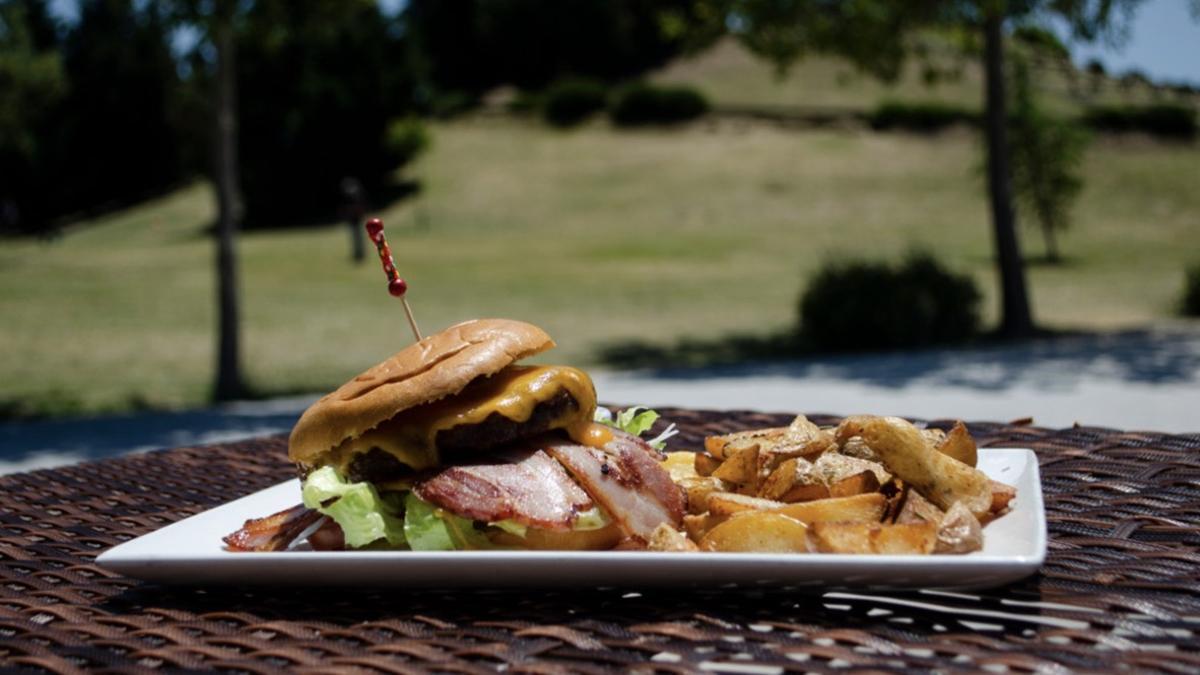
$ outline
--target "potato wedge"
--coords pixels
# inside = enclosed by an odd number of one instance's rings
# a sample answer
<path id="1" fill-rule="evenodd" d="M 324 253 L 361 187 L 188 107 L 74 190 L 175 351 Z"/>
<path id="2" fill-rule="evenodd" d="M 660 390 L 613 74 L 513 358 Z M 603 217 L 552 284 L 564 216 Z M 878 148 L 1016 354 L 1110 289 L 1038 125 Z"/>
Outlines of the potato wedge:
<path id="1" fill-rule="evenodd" d="M 698 475 L 695 469 L 695 461 L 696 453 L 688 451 L 668 452 L 666 458 L 659 463 L 663 468 L 667 470 L 673 480 L 678 483 L 683 479 L 696 476 Z"/>
<path id="2" fill-rule="evenodd" d="M 706 551 L 799 553 L 808 552 L 807 527 L 799 521 L 778 513 L 755 511 L 748 511 L 732 517 L 708 531 L 699 542 L 699 548 Z"/>
<path id="3" fill-rule="evenodd" d="M 931 523 L 885 524 L 869 523 L 819 522 L 809 526 L 809 543 L 811 550 L 824 553 L 887 554 L 927 554 L 932 552 L 936 544 L 937 524 Z"/>
<path id="4" fill-rule="evenodd" d="M 714 492 L 726 492 L 730 487 L 718 478 L 696 476 L 677 481 L 677 484 L 684 489 L 689 513 L 698 514 L 708 510 L 708 495 Z"/>
<path id="5" fill-rule="evenodd" d="M 757 479 L 759 446 L 754 444 L 735 451 L 725 459 L 721 466 L 712 472 L 711 476 L 736 485 L 751 485 L 757 488 Z"/>
<path id="6" fill-rule="evenodd" d="M 781 502 L 773 501 L 740 494 L 724 492 L 713 492 L 707 497 L 708 512 L 716 516 L 730 516 L 744 511 L 765 510 L 776 508 L 785 505 Z"/>
<path id="7" fill-rule="evenodd" d="M 880 483 L 875 473 L 869 470 L 865 470 L 857 474 L 845 478 L 829 486 L 830 497 L 844 497 L 869 493 L 877 493 L 880 489 Z"/>
<path id="8" fill-rule="evenodd" d="M 881 485 L 889 482 L 893 477 L 879 461 L 872 461 L 844 455 L 837 453 L 829 453 L 821 456 L 812 464 L 811 474 L 815 480 L 830 486 L 844 479 L 866 471 L 872 471 Z"/>
<path id="9" fill-rule="evenodd" d="M 683 522 L 684 530 L 692 541 L 699 542 L 707 532 L 727 519 L 726 517 L 716 517 L 706 512 L 701 514 L 688 514 L 683 517 Z"/>
<path id="10" fill-rule="evenodd" d="M 939 443 L 935 444 L 935 448 L 940 452 L 972 467 L 977 466 L 977 445 L 962 422 L 958 421 Z"/>
<path id="11" fill-rule="evenodd" d="M 705 452 L 695 453 L 693 461 L 693 468 L 696 474 L 700 476 L 709 476 L 721 465 L 721 461 L 710 455 Z"/>
<path id="12" fill-rule="evenodd" d="M 1007 509 L 1011 500 L 1015 498 L 1017 490 L 1013 487 L 993 480 L 990 484 L 992 495 L 992 501 L 990 509 L 992 516 L 999 515 Z"/>
<path id="13" fill-rule="evenodd" d="M 687 535 L 674 529 L 663 522 L 653 531 L 647 544 L 647 550 L 651 551 L 674 552 L 698 551 L 697 545 L 690 540 Z"/>
<path id="14" fill-rule="evenodd" d="M 770 511 L 782 514 L 808 524 L 820 522 L 879 522 L 885 511 L 888 500 L 878 492 L 847 497 L 823 499 L 774 507 Z"/>
<path id="15" fill-rule="evenodd" d="M 795 485 L 797 478 L 797 457 L 782 462 L 763 482 L 759 487 L 757 496 L 763 498 L 777 500 L 785 494 Z"/>
<path id="16" fill-rule="evenodd" d="M 982 549 L 983 541 L 982 524 L 965 506 L 962 502 L 958 502 L 949 509 L 938 524 L 935 547 L 934 551 L 938 553 L 964 554 Z"/>
<path id="17" fill-rule="evenodd" d="M 796 503 L 824 499 L 830 497 L 829 489 L 825 486 L 821 484 L 814 484 L 800 485 L 795 485 L 780 497 L 778 501 L 789 503 Z"/>
<path id="18" fill-rule="evenodd" d="M 944 515 L 943 511 L 923 497 L 919 492 L 910 489 L 908 492 L 900 511 L 895 520 L 898 523 L 940 522 Z"/>
<path id="19" fill-rule="evenodd" d="M 945 510 L 958 501 L 964 501 L 968 509 L 978 518 L 983 518 L 990 512 L 992 504 L 991 482 L 985 474 L 953 458 L 936 451 L 928 445 L 918 430 L 910 423 L 900 418 L 859 416 L 848 418 L 839 426 L 837 435 L 839 439 L 861 436 L 880 458 L 886 467 L 937 506 Z"/>

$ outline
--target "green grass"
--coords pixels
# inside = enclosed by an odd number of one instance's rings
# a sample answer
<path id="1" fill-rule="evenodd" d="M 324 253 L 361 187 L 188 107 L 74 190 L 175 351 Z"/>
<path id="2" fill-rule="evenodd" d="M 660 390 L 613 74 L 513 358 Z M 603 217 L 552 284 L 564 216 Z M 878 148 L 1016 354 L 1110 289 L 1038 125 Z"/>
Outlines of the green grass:
<path id="1" fill-rule="evenodd" d="M 898 256 L 915 244 L 932 249 L 952 266 L 974 273 L 984 290 L 990 319 L 996 316 L 990 233 L 974 135 L 963 132 L 928 137 L 832 131 L 793 132 L 759 124 L 704 122 L 671 131 L 620 132 L 599 123 L 567 134 L 521 121 L 482 119 L 436 125 L 434 150 L 412 170 L 425 188 L 419 196 L 382 214 L 417 317 L 427 332 L 473 316 L 509 316 L 543 324 L 560 342 L 552 360 L 592 363 L 602 345 L 624 340 L 708 339 L 735 332 L 764 334 L 790 326 L 802 280 L 824 260 L 844 256 Z M 206 398 L 214 359 L 213 245 L 201 232 L 213 216 L 211 192 L 198 184 L 147 204 L 73 227 L 54 243 L 10 239 L 0 244 L 0 400 L 11 412 L 116 410 L 145 405 L 174 407 L 201 404 Z M 1035 266 L 1030 272 L 1035 310 L 1042 322 L 1054 327 L 1113 328 L 1168 318 L 1180 291 L 1183 267 L 1195 257 L 1200 208 L 1200 149 L 1144 142 L 1102 141 L 1089 152 L 1075 229 L 1061 240 L 1068 262 L 1060 267 Z M 387 295 L 378 265 L 351 266 L 344 226 L 246 233 L 240 237 L 246 370 L 254 386 L 270 391 L 323 391 L 410 341 L 398 303 Z M 1024 229 L 1026 250 L 1039 254 L 1040 240 Z"/>

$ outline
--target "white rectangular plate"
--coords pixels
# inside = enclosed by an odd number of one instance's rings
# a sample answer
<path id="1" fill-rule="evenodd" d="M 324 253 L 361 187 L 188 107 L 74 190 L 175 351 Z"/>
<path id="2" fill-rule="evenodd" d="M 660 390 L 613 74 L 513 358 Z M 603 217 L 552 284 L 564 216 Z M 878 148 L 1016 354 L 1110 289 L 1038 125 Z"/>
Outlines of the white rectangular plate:
<path id="1" fill-rule="evenodd" d="M 1046 524 L 1037 461 L 1030 449 L 980 449 L 979 468 L 992 478 L 1017 487 L 1017 497 L 1010 512 L 984 528 L 984 550 L 966 555 L 870 555 L 608 552 L 475 551 L 451 552 L 363 551 L 234 553 L 223 550 L 222 537 L 240 528 L 246 519 L 268 515 L 299 503 L 299 481 L 288 481 L 191 517 L 108 550 L 97 559 L 98 565 L 128 576 L 162 583 L 197 584 L 436 587 L 569 586 L 759 585 L 879 587 L 978 588 L 1005 584 L 1036 572 L 1044 561 L 1047 545 Z"/>

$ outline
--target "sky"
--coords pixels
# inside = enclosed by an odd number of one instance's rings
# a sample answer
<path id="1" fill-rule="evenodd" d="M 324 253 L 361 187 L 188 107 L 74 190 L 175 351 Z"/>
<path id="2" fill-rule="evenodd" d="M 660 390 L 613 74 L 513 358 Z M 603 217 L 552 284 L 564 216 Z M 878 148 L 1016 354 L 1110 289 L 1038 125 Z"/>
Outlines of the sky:
<path id="1" fill-rule="evenodd" d="M 1152 81 L 1174 83 L 1185 82 L 1200 86 L 1200 17 L 1195 17 L 1190 13 L 1187 0 L 1145 0 L 1139 7 L 1132 22 L 1127 40 L 1118 45 L 1094 44 L 1071 44 L 1074 61 L 1081 65 L 1093 59 L 1099 59 L 1110 73 L 1121 74 L 1134 69 L 1143 71 Z M 78 0 L 51 0 L 51 10 L 66 21 L 78 16 Z M 390 14 L 397 12 L 406 4 L 406 0 L 379 0 L 384 11 Z"/>
<path id="2" fill-rule="evenodd" d="M 1109 73 L 1121 74 L 1137 68 L 1156 82 L 1187 82 L 1200 86 L 1200 18 L 1189 13 L 1188 0 L 1148 0 L 1140 5 L 1134 17 L 1127 40 L 1119 46 L 1099 44 L 1070 44 L 1073 60 L 1082 65 L 1094 58 L 1102 62 Z"/>

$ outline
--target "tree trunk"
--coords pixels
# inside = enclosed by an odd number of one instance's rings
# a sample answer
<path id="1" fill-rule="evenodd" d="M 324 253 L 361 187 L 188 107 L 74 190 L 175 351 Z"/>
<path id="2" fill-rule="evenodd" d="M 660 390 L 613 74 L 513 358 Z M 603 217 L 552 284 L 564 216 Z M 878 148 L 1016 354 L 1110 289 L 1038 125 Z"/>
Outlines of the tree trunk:
<path id="1" fill-rule="evenodd" d="M 235 239 L 242 211 L 238 181 L 236 84 L 234 33 L 231 11 L 215 17 L 213 37 L 216 49 L 214 167 L 218 212 L 217 233 L 217 266 L 218 342 L 217 369 L 213 395 L 216 401 L 232 400 L 246 393 L 241 371 L 240 356 L 240 322 L 238 306 L 239 295 Z"/>
<path id="2" fill-rule="evenodd" d="M 1033 325 L 1026 287 L 1023 264 L 1018 241 L 1013 203 L 1007 125 L 1007 105 L 1004 79 L 1002 14 L 995 12 L 987 16 L 984 23 L 985 43 L 985 82 L 987 158 L 988 179 L 994 235 L 1001 287 L 1002 313 L 998 334 L 1008 338 L 1027 337 L 1033 333 Z"/>
<path id="3" fill-rule="evenodd" d="M 1042 226 L 1046 250 L 1047 261 L 1054 264 L 1061 262 L 1056 237 L 1055 228 L 1051 225 L 1047 223 Z"/>

